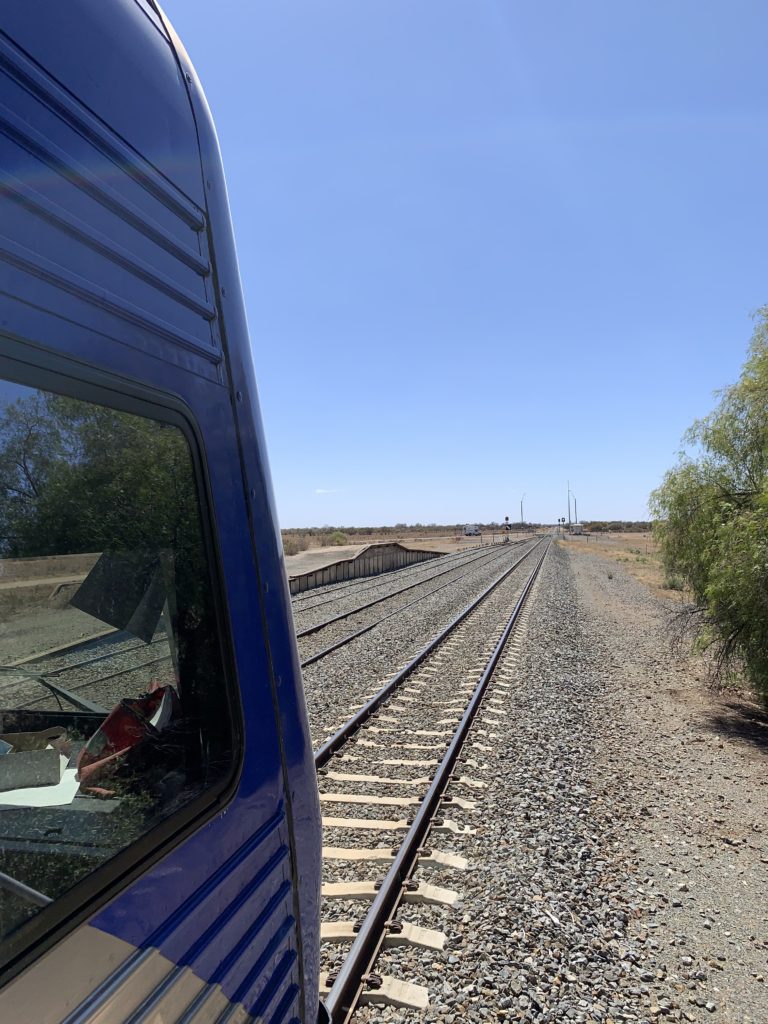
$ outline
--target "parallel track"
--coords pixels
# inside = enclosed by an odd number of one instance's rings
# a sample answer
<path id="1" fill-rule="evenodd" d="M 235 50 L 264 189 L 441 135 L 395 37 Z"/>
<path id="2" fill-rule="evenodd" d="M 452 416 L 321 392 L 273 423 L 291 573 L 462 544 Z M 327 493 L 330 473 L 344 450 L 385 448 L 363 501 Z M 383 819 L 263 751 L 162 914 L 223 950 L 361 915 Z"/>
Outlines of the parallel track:
<path id="1" fill-rule="evenodd" d="M 317 632 L 328 626 L 352 616 L 416 588 L 427 584 L 450 573 L 457 572 L 469 565 L 473 567 L 487 561 L 491 561 L 499 556 L 499 552 L 494 550 L 489 551 L 485 549 L 480 555 L 474 553 L 473 557 L 449 566 L 415 581 L 411 582 L 388 593 L 368 601 L 349 610 L 342 612 L 320 622 L 301 629 L 295 633 L 298 640 Z"/>
<path id="2" fill-rule="evenodd" d="M 387 613 L 379 618 L 344 636 L 311 655 L 301 660 L 301 667 L 305 668 L 319 661 L 395 616 L 401 614 L 420 602 L 449 587 L 453 586 L 466 577 L 478 567 L 474 565 L 459 576 L 434 588 L 426 593 Z M 513 569 L 541 542 L 537 540 L 514 565 Z M 495 555 L 493 560 L 501 560 L 506 552 Z M 498 579 L 504 579 L 510 570 L 506 570 Z"/>
<path id="3" fill-rule="evenodd" d="M 385 587 L 409 578 L 414 578 L 438 566 L 444 566 L 449 563 L 459 564 L 490 550 L 487 545 L 481 549 L 475 548 L 442 555 L 438 558 L 392 570 L 373 577 L 360 577 L 297 594 L 292 596 L 292 604 L 295 615 L 302 615 L 307 612 L 329 604 L 337 604 L 350 591 L 360 594 Z M 499 547 L 498 543 L 489 547 Z M 522 543 L 519 539 L 515 543 Z"/>

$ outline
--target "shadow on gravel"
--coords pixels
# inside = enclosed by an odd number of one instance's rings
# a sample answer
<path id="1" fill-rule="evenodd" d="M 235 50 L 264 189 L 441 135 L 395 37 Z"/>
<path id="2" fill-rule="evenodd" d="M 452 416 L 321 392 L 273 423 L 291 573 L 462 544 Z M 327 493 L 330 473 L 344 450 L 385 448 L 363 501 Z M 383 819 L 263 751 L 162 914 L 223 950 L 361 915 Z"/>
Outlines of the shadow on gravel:
<path id="1" fill-rule="evenodd" d="M 723 737 L 743 741 L 762 751 L 768 751 L 768 713 L 753 703 L 737 699 L 724 700 L 718 708 L 706 716 L 708 726 Z"/>

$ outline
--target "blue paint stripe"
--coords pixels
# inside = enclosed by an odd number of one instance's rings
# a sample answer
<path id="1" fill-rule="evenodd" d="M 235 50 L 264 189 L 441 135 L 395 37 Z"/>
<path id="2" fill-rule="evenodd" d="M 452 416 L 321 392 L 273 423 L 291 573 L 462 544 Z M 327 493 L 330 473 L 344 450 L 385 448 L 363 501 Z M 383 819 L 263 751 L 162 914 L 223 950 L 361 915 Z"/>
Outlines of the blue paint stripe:
<path id="1" fill-rule="evenodd" d="M 291 950 L 285 953 L 256 1002 L 251 1007 L 242 994 L 237 1002 L 241 1002 L 254 1017 L 263 1017 L 284 982 L 288 977 L 297 959 L 295 951 Z M 295 983 L 290 986 L 295 988 Z"/>
<path id="2" fill-rule="evenodd" d="M 209 1001 L 217 990 L 214 986 L 206 986 L 201 991 L 194 999 L 182 1016 L 178 1019 L 177 1024 L 190 1024 L 208 1001 Z"/>
<path id="3" fill-rule="evenodd" d="M 135 972 L 140 971 L 144 964 L 177 929 L 193 917 L 196 909 L 229 875 L 246 861 L 249 856 L 279 828 L 285 817 L 282 804 L 277 813 L 255 833 L 194 893 L 132 954 L 95 988 L 64 1020 L 61 1024 L 85 1024 L 130 977 Z M 138 943 L 130 932 L 130 914 L 124 916 L 122 912 L 130 905 L 131 889 L 129 889 L 91 920 L 92 925 L 127 942 L 135 947 Z M 201 1003 L 209 996 L 213 989 L 204 989 L 193 1004 Z M 115 908 L 119 908 L 120 913 L 115 913 Z"/>
<path id="4" fill-rule="evenodd" d="M 126 978 L 136 971 L 140 970 L 143 964 L 156 952 L 152 949 L 142 949 L 129 956 L 114 972 L 99 985 L 63 1020 L 60 1024 L 88 1024 L 96 1013 L 106 1001 L 110 999 L 121 986 Z"/>
<path id="5" fill-rule="evenodd" d="M 221 984 L 226 992 L 226 981 L 231 981 L 231 976 L 236 970 L 243 957 L 245 951 L 264 929 L 270 919 L 277 911 L 283 907 L 291 889 L 290 883 L 284 882 L 269 901 L 253 923 L 240 940 L 230 951 L 212 974 L 210 981 Z M 287 916 L 267 944 L 259 960 L 263 958 L 276 941 L 280 941 L 294 920 L 292 916 Z"/>
<path id="6" fill-rule="evenodd" d="M 115 166 L 139 183 L 197 232 L 205 227 L 204 212 L 173 183 L 153 167 L 144 157 L 131 147 L 48 74 L 23 53 L 4 32 L 0 32 L 0 64 L 8 74 L 34 95 L 37 100 L 114 161 Z"/>
<path id="7" fill-rule="evenodd" d="M 299 994 L 299 989 L 297 984 L 293 983 L 286 992 L 273 1014 L 269 1019 L 268 1024 L 282 1024 L 289 1011 L 294 1007 Z"/>
<path id="8" fill-rule="evenodd" d="M 254 876 L 248 885 L 241 890 L 236 897 L 219 915 L 205 931 L 199 936 L 179 959 L 178 963 L 192 965 L 196 970 L 196 964 L 211 944 L 229 924 L 232 919 L 253 896 L 256 890 L 263 885 L 274 871 L 288 859 L 288 847 L 283 844 L 270 859 Z M 286 897 L 290 891 L 290 886 L 287 886 Z M 282 888 L 286 890 L 285 882 Z"/>
<path id="9" fill-rule="evenodd" d="M 203 277 L 208 277 L 211 272 L 210 265 L 192 248 L 160 225 L 148 220 L 142 210 L 61 148 L 0 102 L 0 131 L 44 162 L 74 185 L 111 210 L 153 242 L 161 247 Z"/>
<path id="10" fill-rule="evenodd" d="M 216 365 L 222 362 L 223 356 L 219 351 L 209 350 L 206 346 L 208 342 L 204 336 L 198 337 L 175 327 L 172 323 L 142 308 L 101 286 L 62 266 L 5 236 L 0 235 L 0 259 L 61 289 L 94 306 L 152 333 L 160 335 L 182 348 Z M 205 327 L 209 329 L 208 321 L 204 321 Z"/>
<path id="11" fill-rule="evenodd" d="M 279 983 L 280 979 L 274 971 L 268 973 L 270 963 L 277 954 L 281 945 L 296 923 L 292 917 L 285 920 L 247 974 L 241 984 L 234 990 L 223 989 L 226 995 L 235 1003 L 242 1003 L 251 1013 L 255 1014 L 252 1003 L 255 988 L 263 981 L 261 988 L 262 995 L 275 983 Z M 292 963 L 296 958 L 296 952 L 291 950 L 285 954 Z M 247 1000 L 242 998 L 251 992 L 251 999 Z"/>
<path id="12" fill-rule="evenodd" d="M 184 286 L 174 281 L 155 267 L 109 237 L 92 225 L 88 224 L 8 171 L 3 171 L 0 180 L 3 191 L 60 229 L 66 231 L 82 243 L 88 246 L 209 321 L 216 319 L 216 309 L 210 302 L 200 298 Z"/>

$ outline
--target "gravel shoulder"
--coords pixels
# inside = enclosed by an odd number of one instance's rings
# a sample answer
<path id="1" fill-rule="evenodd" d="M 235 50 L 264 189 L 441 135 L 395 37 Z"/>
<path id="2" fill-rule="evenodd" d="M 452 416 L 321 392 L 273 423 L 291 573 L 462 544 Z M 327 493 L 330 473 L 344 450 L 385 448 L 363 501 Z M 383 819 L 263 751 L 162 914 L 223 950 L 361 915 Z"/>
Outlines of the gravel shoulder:
<path id="1" fill-rule="evenodd" d="M 643 889 L 636 934 L 653 925 L 646 941 L 658 944 L 654 952 L 684 1010 L 698 1020 L 716 1013 L 721 1021 L 762 1023 L 768 1019 L 768 734 L 760 709 L 739 695 L 724 697 L 707 690 L 703 662 L 676 650 L 670 641 L 676 604 L 656 598 L 632 578 L 601 557 L 568 552 L 578 594 L 578 612 L 603 654 L 608 687 L 617 704 L 597 743 L 597 758 L 616 770 L 615 795 L 623 791 L 631 854 L 637 859 L 636 891 Z M 695 990 L 690 988 L 691 974 L 704 974 Z"/>

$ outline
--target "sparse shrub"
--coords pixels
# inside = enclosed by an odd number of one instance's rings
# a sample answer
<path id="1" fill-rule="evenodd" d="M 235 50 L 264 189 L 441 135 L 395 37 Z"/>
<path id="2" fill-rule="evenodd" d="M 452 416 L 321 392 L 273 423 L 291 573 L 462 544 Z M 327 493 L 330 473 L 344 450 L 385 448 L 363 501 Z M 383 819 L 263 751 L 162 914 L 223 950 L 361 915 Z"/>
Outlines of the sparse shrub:
<path id="1" fill-rule="evenodd" d="M 692 426 L 685 439 L 696 448 L 692 456 L 682 455 L 679 464 L 669 472 L 651 498 L 663 562 L 668 579 L 677 578 L 689 588 L 698 617 L 703 645 L 712 647 L 721 669 L 727 670 L 729 660 L 744 667 L 753 684 L 768 698 L 768 305 L 759 311 L 749 356 L 738 382 L 723 391 L 715 411 Z"/>
<path id="2" fill-rule="evenodd" d="M 337 546 L 346 545 L 349 541 L 347 534 L 339 530 L 335 530 L 327 537 L 327 543 L 330 545 Z"/>
<path id="3" fill-rule="evenodd" d="M 309 543 L 306 538 L 293 535 L 287 535 L 283 534 L 283 546 L 284 554 L 288 556 L 297 554 L 309 547 Z"/>

